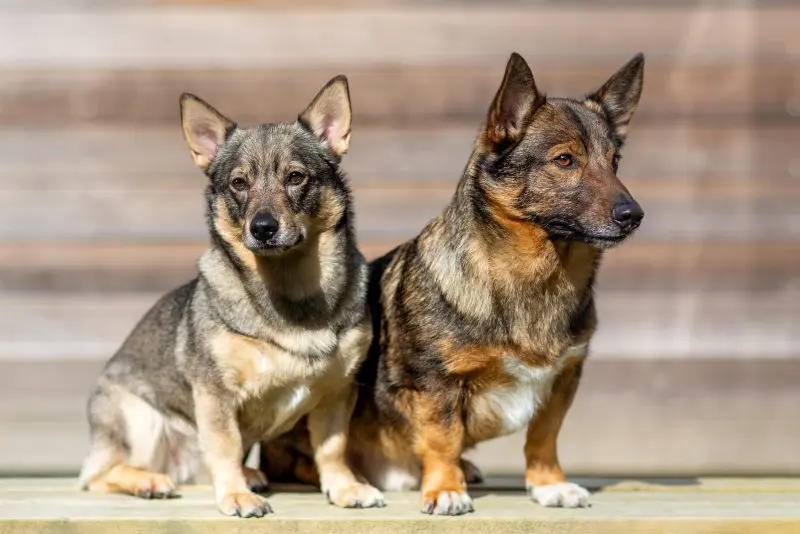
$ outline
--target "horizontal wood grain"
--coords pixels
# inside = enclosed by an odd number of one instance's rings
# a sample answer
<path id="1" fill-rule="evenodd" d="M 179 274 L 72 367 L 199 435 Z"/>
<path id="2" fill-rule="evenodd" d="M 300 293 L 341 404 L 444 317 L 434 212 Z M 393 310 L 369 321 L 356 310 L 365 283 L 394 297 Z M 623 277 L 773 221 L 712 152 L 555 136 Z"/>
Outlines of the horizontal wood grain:
<path id="1" fill-rule="evenodd" d="M 263 11 L 259 9 L 174 7 L 160 9 L 94 10 L 73 10 L 38 12 L 9 12 L 0 17 L 0 35 L 14 46 L 0 48 L 0 67 L 28 63 L 43 67 L 191 67 L 297 66 L 350 62 L 366 64 L 405 62 L 427 65 L 450 64 L 499 64 L 515 49 L 533 61 L 543 57 L 627 57 L 641 49 L 653 56 L 679 57 L 690 63 L 726 59 L 739 60 L 793 54 L 800 44 L 800 35 L 796 31 L 797 8 L 787 7 L 758 11 L 748 7 L 703 4 L 693 8 L 661 6 L 657 8 L 637 6 L 610 11 L 604 6 L 536 4 L 527 6 L 442 6 L 420 9 L 343 10 L 331 8 L 309 11 Z"/>
<path id="2" fill-rule="evenodd" d="M 261 10 L 296 10 L 366 8 L 422 8 L 436 5 L 445 7 L 462 5 L 465 0 L 115 0 L 111 2 L 104 0 L 5 0 L 0 7 L 0 12 L 36 12 L 55 8 L 75 10 L 101 9 L 110 11 L 134 7 L 141 8 L 172 6 L 201 8 L 214 7 L 243 7 Z M 643 7 L 639 0 L 537 0 L 536 4 L 581 7 L 601 6 L 611 9 L 624 9 L 633 6 Z M 695 9 L 709 5 L 703 0 L 648 0 L 646 6 L 653 8 L 665 7 Z M 744 4 L 754 9 L 766 9 L 792 5 L 792 0 L 769 0 L 769 2 L 751 2 Z M 519 0 L 468 0 L 467 5 L 478 6 L 504 5 L 513 7 L 519 4 Z M 741 0 L 718 0 L 714 3 L 721 6 L 742 6 Z"/>
<path id="3" fill-rule="evenodd" d="M 285 110 L 299 112 L 328 79 L 338 73 L 347 74 L 350 84 L 357 128 L 366 125 L 437 125 L 456 122 L 481 123 L 502 77 L 504 61 L 499 60 L 492 65 L 428 66 L 403 63 L 363 66 L 356 63 L 325 64 L 296 68 L 181 68 L 77 69 L 63 67 L 0 69 L 0 125 L 43 125 L 155 123 L 175 123 L 178 96 L 183 92 L 194 92 L 245 125 L 282 115 Z M 730 121 L 797 121 L 793 102 L 800 97 L 800 61 L 767 60 L 694 64 L 681 60 L 656 57 L 647 61 L 645 90 L 636 117 L 636 124 L 692 117 L 724 119 Z M 539 87 L 549 95 L 579 97 L 598 87 L 623 64 L 623 58 L 543 58 L 531 63 Z"/>

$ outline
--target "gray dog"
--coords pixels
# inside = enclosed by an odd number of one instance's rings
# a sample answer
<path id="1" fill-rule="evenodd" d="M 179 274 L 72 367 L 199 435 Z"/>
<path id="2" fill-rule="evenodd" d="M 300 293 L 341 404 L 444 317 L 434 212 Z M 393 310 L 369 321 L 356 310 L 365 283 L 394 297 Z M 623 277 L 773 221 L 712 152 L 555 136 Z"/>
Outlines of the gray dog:
<path id="1" fill-rule="evenodd" d="M 88 403 L 92 447 L 79 476 L 82 489 L 132 494 L 145 498 L 166 498 L 175 494 L 175 483 L 191 482 L 204 463 L 212 478 L 216 502 L 222 514 L 258 518 L 272 510 L 255 492 L 267 487 L 264 473 L 242 467 L 244 451 L 289 429 L 305 416 L 321 488 L 333 504 L 344 507 L 383 506 L 383 496 L 376 488 L 359 482 L 345 462 L 348 424 L 355 400 L 354 377 L 371 341 L 370 317 L 365 303 L 367 266 L 355 243 L 350 191 L 338 163 L 349 145 L 351 113 L 347 79 L 340 75 L 329 82 L 294 123 L 264 124 L 247 130 L 236 125 L 199 98 L 185 93 L 181 98 L 182 128 L 194 161 L 210 180 L 205 194 L 211 246 L 199 260 L 199 277 L 162 297 L 134 329 L 99 377 Z"/>

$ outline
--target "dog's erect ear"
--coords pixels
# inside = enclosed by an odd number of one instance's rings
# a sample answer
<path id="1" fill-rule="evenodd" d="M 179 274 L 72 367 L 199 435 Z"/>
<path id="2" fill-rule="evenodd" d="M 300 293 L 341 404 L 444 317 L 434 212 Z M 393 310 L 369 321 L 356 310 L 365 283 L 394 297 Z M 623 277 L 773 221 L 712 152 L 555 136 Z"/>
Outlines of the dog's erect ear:
<path id="1" fill-rule="evenodd" d="M 235 124 L 224 116 L 203 100 L 191 94 L 183 93 L 180 99 L 182 128 L 187 143 L 195 163 L 199 168 L 206 171 L 214 160 L 218 151 Z"/>
<path id="2" fill-rule="evenodd" d="M 503 81 L 490 107 L 487 121 L 486 140 L 495 147 L 504 146 L 518 142 L 522 137 L 534 113 L 545 101 L 544 95 L 537 90 L 531 70 L 523 58 L 518 53 L 513 53 L 508 61 Z"/>
<path id="3" fill-rule="evenodd" d="M 624 139 L 627 133 L 629 123 L 637 107 L 642 92 L 644 73 L 644 55 L 640 52 L 630 60 L 618 71 L 596 92 L 587 97 L 601 104 L 604 108 L 616 130 L 616 134 L 620 139 Z"/>
<path id="4" fill-rule="evenodd" d="M 306 109 L 299 115 L 298 120 L 308 128 L 322 141 L 327 145 L 334 154 L 340 157 L 346 153 L 349 146 L 351 127 L 351 108 L 349 90 L 347 78 L 343 75 L 338 75 L 332 79 L 324 86 Z"/>

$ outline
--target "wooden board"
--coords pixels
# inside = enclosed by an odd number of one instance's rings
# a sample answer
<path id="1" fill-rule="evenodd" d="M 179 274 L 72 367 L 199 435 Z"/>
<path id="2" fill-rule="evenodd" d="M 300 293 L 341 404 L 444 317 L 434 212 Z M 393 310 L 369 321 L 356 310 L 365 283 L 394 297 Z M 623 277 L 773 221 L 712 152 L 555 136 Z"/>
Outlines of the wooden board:
<path id="1" fill-rule="evenodd" d="M 112 11 L 134 7 L 141 8 L 171 6 L 201 8 L 215 7 L 220 8 L 243 7 L 261 10 L 297 10 L 365 8 L 421 8 L 433 6 L 459 6 L 464 0 L 116 0 L 112 3 L 102 0 L 5 0 L 0 8 L 1 12 L 34 12 L 55 8 L 75 10 L 100 9 Z M 603 6 L 610 9 L 624 9 L 640 3 L 636 0 L 538 0 L 537 4 L 579 7 L 590 7 Z M 702 0 L 648 0 L 647 6 L 655 8 L 664 7 L 694 9 L 709 6 Z M 513 7 L 519 4 L 519 0 L 469 0 L 468 5 L 481 6 L 503 5 Z M 771 0 L 756 7 L 763 9 L 772 7 L 791 6 L 793 0 Z M 741 0 L 718 0 L 715 4 L 722 6 L 742 6 Z"/>
<path id="2" fill-rule="evenodd" d="M 504 60 L 499 60 L 490 65 L 432 66 L 384 62 L 373 66 L 345 63 L 296 68 L 128 68 L 9 68 L 0 70 L 0 125 L 24 125 L 161 123 L 173 126 L 176 121 L 178 96 L 183 92 L 194 92 L 245 125 L 299 112 L 330 77 L 342 72 L 348 76 L 352 96 L 356 131 L 365 125 L 440 125 L 450 123 L 480 123 L 485 117 L 490 102 L 502 79 Z M 645 88 L 634 124 L 668 121 L 681 117 L 698 117 L 745 121 L 797 122 L 798 113 L 791 104 L 800 94 L 800 72 L 797 61 L 775 59 L 751 61 L 692 64 L 677 58 L 656 57 L 647 59 Z M 579 97 L 595 89 L 623 64 L 624 58 L 543 58 L 531 63 L 539 87 L 549 95 Z"/>
<path id="3" fill-rule="evenodd" d="M 793 53 L 800 44 L 800 35 L 796 30 L 797 8 L 786 7 L 764 10 L 735 6 L 722 8 L 705 5 L 693 8 L 661 6 L 657 8 L 638 6 L 613 11 L 604 6 L 568 6 L 537 4 L 530 6 L 439 6 L 425 9 L 341 10 L 333 8 L 308 11 L 265 11 L 250 9 L 177 7 L 154 10 L 69 10 L 43 13 L 11 12 L 0 17 L 0 35 L 14 46 L 0 48 L 0 67 L 28 62 L 43 67 L 206 67 L 301 66 L 349 62 L 372 64 L 392 62 L 428 65 L 453 64 L 500 64 L 515 49 L 534 62 L 541 57 L 618 57 L 621 61 L 641 49 L 652 56 L 679 57 L 690 63 L 725 60 L 741 61 Z M 41 35 L 55 36 L 59 39 L 43 39 Z"/>

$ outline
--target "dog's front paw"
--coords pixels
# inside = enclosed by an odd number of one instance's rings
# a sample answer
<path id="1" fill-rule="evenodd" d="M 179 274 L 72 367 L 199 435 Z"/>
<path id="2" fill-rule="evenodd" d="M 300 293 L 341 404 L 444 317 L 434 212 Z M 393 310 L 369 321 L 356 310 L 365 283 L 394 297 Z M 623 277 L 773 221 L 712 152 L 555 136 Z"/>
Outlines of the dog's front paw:
<path id="1" fill-rule="evenodd" d="M 256 493 L 260 493 L 266 491 L 269 485 L 266 475 L 261 471 L 257 469 L 253 469 L 246 466 L 242 468 L 244 477 L 250 490 Z"/>
<path id="2" fill-rule="evenodd" d="M 352 483 L 337 487 L 331 488 L 326 491 L 329 502 L 337 506 L 344 508 L 362 508 L 381 507 L 385 506 L 383 494 L 377 489 L 371 485 L 359 483 Z"/>
<path id="3" fill-rule="evenodd" d="M 540 486 L 530 486 L 528 490 L 532 498 L 540 504 L 547 507 L 557 507 L 572 508 L 585 507 L 589 506 L 589 492 L 582 487 L 576 484 L 567 482 L 553 484 Z"/>
<path id="4" fill-rule="evenodd" d="M 268 503 L 260 496 L 251 492 L 240 492 L 238 493 L 229 493 L 223 496 L 218 505 L 221 512 L 225 515 L 245 518 L 256 517 L 262 517 L 267 514 L 273 512 Z"/>
<path id="5" fill-rule="evenodd" d="M 141 476 L 139 480 L 135 482 L 135 495 L 144 499 L 165 499 L 174 497 L 177 495 L 175 486 L 172 480 L 168 475 L 156 473 L 146 473 Z"/>
<path id="6" fill-rule="evenodd" d="M 475 511 L 474 510 L 470 496 L 464 490 L 444 491 L 435 490 L 423 492 L 421 512 L 426 514 L 447 515 L 460 515 Z"/>

